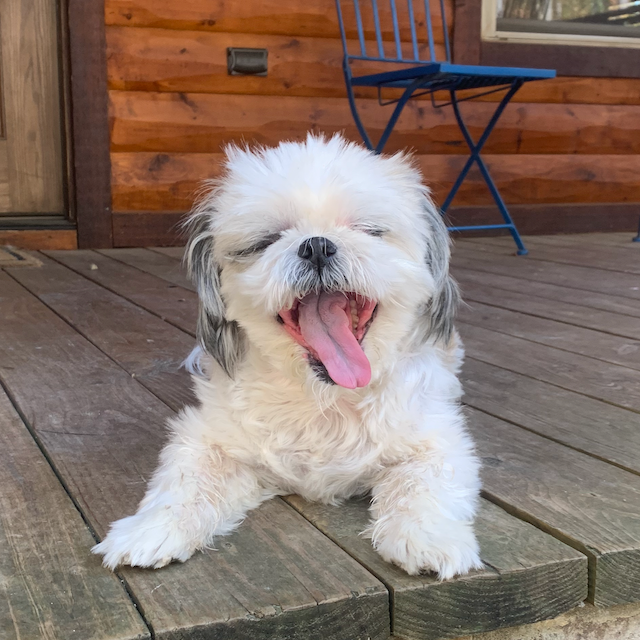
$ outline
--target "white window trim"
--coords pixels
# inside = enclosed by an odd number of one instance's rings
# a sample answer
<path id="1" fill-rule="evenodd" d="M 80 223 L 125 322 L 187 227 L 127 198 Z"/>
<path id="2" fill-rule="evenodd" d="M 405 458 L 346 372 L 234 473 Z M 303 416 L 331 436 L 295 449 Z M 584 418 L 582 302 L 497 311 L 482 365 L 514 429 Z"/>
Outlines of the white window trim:
<path id="1" fill-rule="evenodd" d="M 505 42 L 531 44 L 555 44 L 589 46 L 628 48 L 640 48 L 640 38 L 566 34 L 550 34 L 515 32 L 498 31 L 496 27 L 497 21 L 497 0 L 482 0 L 482 15 L 481 36 L 483 41 L 492 42 Z"/>

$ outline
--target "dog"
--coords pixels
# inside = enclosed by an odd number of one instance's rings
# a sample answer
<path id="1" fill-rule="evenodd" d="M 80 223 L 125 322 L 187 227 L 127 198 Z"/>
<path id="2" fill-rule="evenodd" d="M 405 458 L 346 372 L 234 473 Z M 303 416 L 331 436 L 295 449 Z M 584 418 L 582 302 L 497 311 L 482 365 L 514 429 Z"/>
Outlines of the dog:
<path id="1" fill-rule="evenodd" d="M 434 571 L 441 580 L 482 567 L 473 525 L 479 494 L 479 466 L 460 405 L 461 387 L 458 377 L 464 351 L 453 322 L 460 294 L 448 271 L 450 250 L 448 232 L 409 154 L 378 155 L 337 135 L 329 139 L 310 135 L 304 142 L 285 142 L 274 148 L 227 148 L 223 178 L 210 186 L 191 216 L 186 262 L 199 293 L 198 345 L 188 360 L 199 405 L 186 408 L 169 424 L 171 435 L 136 514 L 113 523 L 105 539 L 93 548 L 111 570 L 122 564 L 158 568 L 175 560 L 182 561 L 237 528 L 248 512 L 274 496 L 296 493 L 310 501 L 337 504 L 349 497 L 371 492 L 371 522 L 367 532 L 380 556 L 411 574 Z"/>

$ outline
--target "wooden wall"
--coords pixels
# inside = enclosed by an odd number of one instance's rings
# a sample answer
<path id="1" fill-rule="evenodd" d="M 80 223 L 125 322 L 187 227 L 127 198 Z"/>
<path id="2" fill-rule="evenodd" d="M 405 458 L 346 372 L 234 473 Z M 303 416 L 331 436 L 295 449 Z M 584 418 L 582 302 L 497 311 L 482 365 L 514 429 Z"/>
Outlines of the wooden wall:
<path id="1" fill-rule="evenodd" d="M 347 103 L 341 69 L 342 50 L 332 0 L 106 0 L 106 27 L 110 113 L 114 245 L 119 246 L 175 242 L 174 225 L 190 206 L 200 180 L 217 175 L 222 143 L 247 140 L 272 145 L 283 139 L 302 139 L 308 131 L 343 132 L 352 139 L 359 140 Z M 563 78 L 526 85 L 501 119 L 485 148 L 485 158 L 507 204 L 518 205 L 640 203 L 640 79 Z M 437 199 L 442 200 L 465 159 L 466 148 L 450 109 L 433 110 L 426 99 L 409 103 L 387 146 L 388 151 L 408 147 L 414 149 Z M 227 76 L 226 47 L 266 47 L 269 52 L 269 77 Z M 455 200 L 457 206 L 487 205 L 492 202 L 478 174 L 472 173 Z M 372 93 L 360 93 L 362 113 L 374 137 L 380 134 L 390 107 L 379 107 Z M 494 97 L 463 105 L 473 134 L 478 136 L 495 105 Z M 553 215 L 552 230 L 584 230 Z M 617 218 L 628 227 L 635 208 Z M 527 206 L 518 224 L 535 215 Z M 566 217 L 588 227 L 585 217 Z M 450 24 L 454 0 L 447 0 Z M 607 228 L 601 222 L 592 228 Z"/>

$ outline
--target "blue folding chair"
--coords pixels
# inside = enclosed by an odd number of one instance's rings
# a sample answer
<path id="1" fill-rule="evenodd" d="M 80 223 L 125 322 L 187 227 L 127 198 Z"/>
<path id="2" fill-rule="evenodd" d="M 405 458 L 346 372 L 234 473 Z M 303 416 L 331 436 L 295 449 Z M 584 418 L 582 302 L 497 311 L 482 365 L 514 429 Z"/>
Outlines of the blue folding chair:
<path id="1" fill-rule="evenodd" d="M 395 0 L 389 0 L 383 11 L 393 27 L 387 34 L 394 39 L 385 41 L 381 24 L 381 14 L 376 0 L 336 0 L 337 9 L 344 52 L 344 72 L 350 107 L 359 132 L 368 148 L 381 153 L 408 100 L 419 95 L 430 94 L 433 106 L 439 108 L 451 104 L 461 132 L 470 150 L 470 155 L 440 210 L 444 216 L 473 163 L 477 165 L 504 220 L 504 224 L 495 224 L 448 227 L 451 232 L 474 230 L 508 229 L 518 248 L 517 255 L 526 255 L 527 251 L 515 225 L 480 155 L 482 149 L 505 107 L 524 82 L 556 77 L 555 70 L 480 66 L 452 64 L 450 46 L 443 0 L 439 0 L 444 44 L 444 61 L 437 60 L 429 0 L 417 3 L 414 11 L 414 0 L 406 0 L 406 11 L 399 11 Z M 354 96 L 354 87 L 377 87 L 379 104 L 397 103 L 377 145 L 373 144 L 360 118 Z M 460 102 L 502 90 L 506 91 L 477 143 L 472 138 L 463 120 L 459 106 Z M 353 61 L 384 62 L 395 64 L 393 71 L 355 76 L 351 65 Z M 356 29 L 359 45 L 359 53 L 354 55 L 350 52 L 342 3 L 349 6 Z M 404 90 L 399 99 L 382 102 L 381 93 L 382 88 L 400 88 Z M 450 102 L 436 105 L 433 94 L 437 91 L 449 91 Z M 479 93 L 458 99 L 457 92 L 476 88 Z M 418 28 L 427 31 L 424 40 L 418 37 Z M 375 33 L 375 42 L 365 39 L 365 34 Z M 388 55 L 385 49 L 394 49 L 393 53 Z M 375 51 L 373 55 L 368 54 L 368 49 Z M 425 16 L 417 15 L 423 11 Z"/>

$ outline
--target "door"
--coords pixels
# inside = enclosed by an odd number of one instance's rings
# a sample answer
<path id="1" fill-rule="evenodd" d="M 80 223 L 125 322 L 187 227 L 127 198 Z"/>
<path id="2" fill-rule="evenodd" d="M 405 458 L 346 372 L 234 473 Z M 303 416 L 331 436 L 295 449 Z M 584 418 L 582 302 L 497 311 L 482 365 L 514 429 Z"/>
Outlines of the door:
<path id="1" fill-rule="evenodd" d="M 0 102 L 1 106 L 0 125 L 0 223 L 3 216 L 48 214 L 58 215 L 64 213 L 62 130 L 58 34 L 57 0 L 0 0 Z"/>

